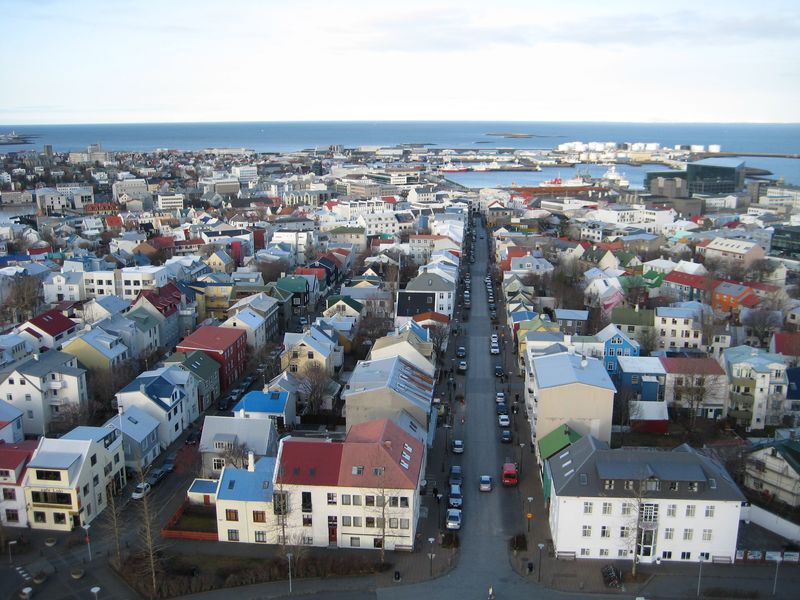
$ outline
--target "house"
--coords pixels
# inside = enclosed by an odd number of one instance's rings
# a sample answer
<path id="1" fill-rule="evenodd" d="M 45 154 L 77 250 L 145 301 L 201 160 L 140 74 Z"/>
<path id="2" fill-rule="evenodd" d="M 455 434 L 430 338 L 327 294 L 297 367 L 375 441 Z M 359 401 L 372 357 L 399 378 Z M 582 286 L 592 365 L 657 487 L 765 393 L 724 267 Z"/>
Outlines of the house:
<path id="1" fill-rule="evenodd" d="M 39 351 L 50 349 L 60 350 L 67 341 L 74 337 L 78 329 L 78 325 L 57 310 L 49 310 L 21 324 L 16 328 L 16 332 L 28 341 Z"/>
<path id="2" fill-rule="evenodd" d="M 259 357 L 266 346 L 267 342 L 266 331 L 266 321 L 263 316 L 248 308 L 241 310 L 221 323 L 221 327 L 226 327 L 243 329 L 246 333 L 248 352 L 251 357 Z"/>
<path id="3" fill-rule="evenodd" d="M 132 305 L 133 309 L 140 308 L 148 312 L 159 322 L 159 346 L 170 349 L 174 347 L 185 330 L 180 326 L 180 311 L 185 310 L 191 310 L 186 306 L 184 293 L 179 289 L 175 283 L 170 283 L 156 289 L 142 290 L 137 296 Z"/>
<path id="4" fill-rule="evenodd" d="M 419 275 L 408 282 L 402 293 L 407 294 L 411 293 L 416 294 L 421 294 L 427 299 L 433 292 L 433 305 L 428 307 L 426 310 L 431 310 L 447 316 L 448 318 L 452 318 L 456 304 L 455 297 L 455 284 L 434 273 L 429 273 L 424 269 Z"/>
<path id="5" fill-rule="evenodd" d="M 165 365 L 173 364 L 194 375 L 197 382 L 197 397 L 198 409 L 200 413 L 205 412 L 208 407 L 212 405 L 220 395 L 220 381 L 219 376 L 220 364 L 202 351 L 197 350 L 188 353 L 176 352 L 168 356 L 164 361 Z"/>
<path id="6" fill-rule="evenodd" d="M 48 304 L 55 304 L 64 301 L 80 301 L 85 299 L 84 284 L 83 273 L 77 272 L 69 271 L 62 273 L 50 273 L 43 282 L 43 290 L 44 302 Z"/>
<path id="7" fill-rule="evenodd" d="M 291 296 L 292 314 L 303 314 L 309 304 L 313 305 L 316 301 L 312 301 L 312 292 L 311 285 L 317 281 L 314 279 L 310 280 L 300 275 L 292 275 L 279 278 L 276 282 L 277 288 L 292 295 Z"/>
<path id="8" fill-rule="evenodd" d="M 278 336 L 285 328 L 286 319 L 288 319 L 288 315 L 283 315 L 281 311 L 281 303 L 276 299 L 264 292 L 249 295 L 239 300 L 228 309 L 227 317 L 231 317 L 243 309 L 247 308 L 260 315 L 265 319 L 265 338 L 269 341 L 276 340 Z"/>
<path id="9" fill-rule="evenodd" d="M 616 390 L 602 361 L 564 352 L 535 357 L 527 354 L 525 374 L 526 385 L 525 394 L 526 411 L 532 426 L 532 444 L 563 424 L 581 435 L 592 435 L 610 442 L 614 395 Z"/>
<path id="10" fill-rule="evenodd" d="M 303 374 L 309 368 L 312 363 L 319 365 L 329 377 L 343 365 L 343 350 L 338 341 L 338 335 L 318 325 L 314 324 L 303 333 L 285 333 L 283 345 L 284 350 L 281 356 L 281 370 L 287 370 L 294 374 Z"/>
<path id="11" fill-rule="evenodd" d="M 219 363 L 221 367 L 219 372 L 220 388 L 222 392 L 226 391 L 243 375 L 247 361 L 246 350 L 246 331 L 237 329 L 212 326 L 202 326 L 181 341 L 177 346 L 176 351 L 187 353 L 196 350 L 200 350 Z"/>
<path id="12" fill-rule="evenodd" d="M 0 489 L 0 524 L 4 527 L 28 527 L 28 517 L 25 499 L 25 491 L 23 485 L 27 466 L 34 452 L 38 446 L 38 441 L 29 440 L 11 444 L 0 444 Z"/>
<path id="13" fill-rule="evenodd" d="M 432 378 L 435 373 L 435 355 L 434 344 L 426 338 L 422 338 L 410 330 L 387 335 L 375 340 L 370 349 L 368 360 L 372 361 L 395 356 L 399 356 Z M 413 321 L 409 323 L 415 325 Z"/>
<path id="14" fill-rule="evenodd" d="M 657 307 L 655 311 L 655 318 L 654 322 L 659 348 L 672 350 L 679 348 L 705 349 L 705 341 L 702 334 L 703 316 L 701 310 L 688 307 Z"/>
<path id="15" fill-rule="evenodd" d="M 338 295 L 333 295 L 326 298 L 326 309 L 322 312 L 323 316 L 328 317 L 335 315 L 349 316 L 358 319 L 364 310 L 364 305 L 350 297 Z"/>
<path id="16" fill-rule="evenodd" d="M 354 369 L 342 395 L 345 403 L 345 411 L 347 429 L 366 421 L 385 418 L 397 418 L 398 414 L 405 412 L 412 417 L 421 431 L 429 431 L 429 443 L 433 440 L 434 432 L 428 429 L 435 426 L 435 419 L 430 418 L 434 389 L 434 379 L 398 355 L 386 358 L 359 362 Z"/>
<path id="17" fill-rule="evenodd" d="M 66 343 L 63 348 L 63 352 L 77 357 L 81 365 L 91 371 L 100 371 L 109 373 L 118 368 L 133 358 L 128 348 L 119 336 L 107 332 L 99 327 L 84 332 L 81 335 Z"/>
<path id="18" fill-rule="evenodd" d="M 604 328 L 594 336 L 597 340 L 603 344 L 603 352 L 605 367 L 610 375 L 613 377 L 618 373 L 618 357 L 625 356 L 639 356 L 640 350 L 639 344 L 620 331 L 615 325 L 611 324 Z"/>
<path id="19" fill-rule="evenodd" d="M 614 307 L 611 313 L 611 322 L 615 325 L 630 338 L 640 343 L 644 340 L 649 339 L 653 331 L 655 315 L 655 310 L 641 309 L 637 305 L 632 308 L 618 306 Z"/>
<path id="20" fill-rule="evenodd" d="M 687 414 L 693 411 L 696 416 L 714 420 L 725 418 L 728 413 L 728 386 L 724 370 L 715 359 L 708 357 L 691 358 L 679 357 L 659 357 L 666 373 L 665 384 L 665 400 L 672 411 Z"/>
<path id="21" fill-rule="evenodd" d="M 610 450 L 606 444 L 588 435 L 551 458 L 546 463 L 547 476 L 552 481 L 549 498 L 549 522 L 555 554 L 560 558 L 583 558 L 611 560 L 632 559 L 644 563 L 667 561 L 695 562 L 706 561 L 733 563 L 736 557 L 739 523 L 744 497 L 723 467 L 687 445 L 670 450 L 625 448 Z"/>
<path id="22" fill-rule="evenodd" d="M 706 276 L 682 272 L 676 269 L 665 276 L 662 283 L 662 295 L 673 298 L 677 302 L 696 300 L 707 303 L 713 293 L 714 283 L 714 279 Z"/>
<path id="23" fill-rule="evenodd" d="M 618 358 L 619 369 L 618 382 L 618 392 L 620 400 L 627 404 L 627 416 L 631 429 L 635 431 L 666 434 L 668 430 L 669 415 L 665 395 L 666 371 L 657 357 L 622 356 Z"/>
<path id="24" fill-rule="evenodd" d="M 160 455 L 161 451 L 158 437 L 159 421 L 143 410 L 133 404 L 107 421 L 103 427 L 117 429 L 122 435 L 122 444 L 125 461 L 125 467 L 131 472 L 136 473 L 147 470 L 154 460 Z"/>
<path id="25" fill-rule="evenodd" d="M 201 438 L 198 446 L 201 457 L 202 473 L 205 478 L 218 478 L 226 466 L 241 468 L 247 467 L 248 456 L 252 454 L 257 459 L 267 456 L 275 456 L 277 448 L 277 432 L 274 424 L 271 420 L 243 418 L 223 416 L 207 416 L 204 421 Z"/>
<path id="26" fill-rule="evenodd" d="M 88 407 L 88 397 L 86 371 L 78 366 L 78 359 L 70 354 L 54 350 L 50 350 L 4 366 L 0 372 L 0 397 L 23 413 L 22 430 L 26 436 L 42 436 L 55 431 L 62 431 L 68 426 L 82 419 Z"/>
<path id="27" fill-rule="evenodd" d="M 141 377 L 162 377 L 180 392 L 183 398 L 184 427 L 198 419 L 202 411 L 199 400 L 199 380 L 190 369 L 183 369 L 174 364 L 166 364 L 165 366 L 157 367 L 149 371 L 145 371 L 140 374 Z"/>
<path id="28" fill-rule="evenodd" d="M 762 429 L 767 425 L 779 425 L 786 411 L 788 383 L 786 372 L 786 360 L 783 356 L 769 353 L 763 350 L 747 346 L 736 346 L 722 351 L 722 365 L 726 373 L 730 395 L 730 405 L 729 416 L 739 424 L 752 429 Z"/>
<path id="29" fill-rule="evenodd" d="M 60 438 L 41 438 L 27 467 L 23 482 L 28 521 L 30 528 L 59 531 L 72 531 L 91 524 L 107 506 L 109 494 L 118 494 L 126 485 L 125 463 L 122 446 L 122 437 L 118 430 L 101 427 L 80 426 Z"/>
<path id="30" fill-rule="evenodd" d="M 589 316 L 589 311 L 583 310 L 562 309 L 555 309 L 555 318 L 562 332 L 571 335 L 584 335 L 588 334 L 587 327 Z"/>
<path id="31" fill-rule="evenodd" d="M 758 445 L 747 454 L 743 483 L 744 487 L 760 495 L 769 502 L 776 501 L 794 508 L 800 506 L 800 443 L 795 439 L 770 440 Z"/>
<path id="32" fill-rule="evenodd" d="M 272 420 L 277 431 L 281 432 L 292 429 L 297 423 L 296 416 L 296 399 L 286 391 L 251 391 L 244 395 L 240 401 L 232 409 L 233 415 L 240 419 L 268 419 Z"/>
<path id="33" fill-rule="evenodd" d="M 13 444 L 23 441 L 24 435 L 22 426 L 23 416 L 23 412 L 19 409 L 8 402 L 0 399 L 0 443 Z"/>
<path id="34" fill-rule="evenodd" d="M 800 359 L 800 332 L 779 332 L 775 331 L 770 338 L 769 353 L 784 355 L 791 366 L 797 366 Z"/>
<path id="35" fill-rule="evenodd" d="M 756 261 L 764 259 L 766 255 L 762 247 L 756 243 L 738 239 L 716 237 L 704 248 L 704 252 L 706 259 L 716 259 L 737 265 L 746 271 Z"/>
<path id="36" fill-rule="evenodd" d="M 204 261 L 210 268 L 214 272 L 232 274 L 236 267 L 236 262 L 232 259 L 230 255 L 221 249 L 214 252 Z"/>
<path id="37" fill-rule="evenodd" d="M 153 375 L 146 372 L 141 374 L 129 384 L 116 393 L 116 404 L 118 409 L 123 412 L 132 407 L 137 407 L 159 422 L 158 441 L 162 451 L 179 438 L 188 424 L 185 415 L 186 410 L 184 393 L 162 374 Z"/>
<path id="38" fill-rule="evenodd" d="M 722 282 L 714 288 L 713 295 L 713 306 L 715 310 L 728 313 L 739 313 L 742 308 L 752 308 L 758 304 L 760 300 L 755 292 L 748 286 L 731 282 Z"/>

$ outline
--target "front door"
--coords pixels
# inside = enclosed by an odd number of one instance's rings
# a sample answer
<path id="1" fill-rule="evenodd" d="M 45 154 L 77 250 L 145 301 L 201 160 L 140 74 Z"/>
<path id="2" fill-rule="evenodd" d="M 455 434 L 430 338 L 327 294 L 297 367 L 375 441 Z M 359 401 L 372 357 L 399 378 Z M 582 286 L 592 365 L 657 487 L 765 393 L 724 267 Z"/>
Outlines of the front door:
<path id="1" fill-rule="evenodd" d="M 338 518 L 335 516 L 328 516 L 328 531 L 329 545 L 333 546 L 337 545 L 337 532 Z"/>

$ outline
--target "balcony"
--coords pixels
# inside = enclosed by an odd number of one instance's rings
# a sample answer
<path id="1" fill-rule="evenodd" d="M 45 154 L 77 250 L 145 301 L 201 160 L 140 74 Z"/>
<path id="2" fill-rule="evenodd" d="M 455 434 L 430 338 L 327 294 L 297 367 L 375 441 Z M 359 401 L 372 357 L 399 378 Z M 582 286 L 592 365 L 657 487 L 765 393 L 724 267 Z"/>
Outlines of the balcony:
<path id="1" fill-rule="evenodd" d="M 50 380 L 48 383 L 48 387 L 51 389 L 56 390 L 64 388 L 67 386 L 67 382 L 63 380 Z"/>
<path id="2" fill-rule="evenodd" d="M 652 531 L 658 529 L 658 519 L 646 518 L 640 518 L 638 522 L 639 528 L 644 531 Z"/>
<path id="3" fill-rule="evenodd" d="M 730 394 L 730 405 L 735 406 L 737 410 L 751 411 L 754 403 L 754 399 L 752 395 L 732 392 Z"/>

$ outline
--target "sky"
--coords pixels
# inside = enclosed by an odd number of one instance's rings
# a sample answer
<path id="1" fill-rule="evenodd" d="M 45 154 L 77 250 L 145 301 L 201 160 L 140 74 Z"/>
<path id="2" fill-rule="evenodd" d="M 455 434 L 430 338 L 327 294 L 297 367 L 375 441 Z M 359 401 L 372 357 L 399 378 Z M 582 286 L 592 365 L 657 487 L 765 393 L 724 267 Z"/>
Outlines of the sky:
<path id="1" fill-rule="evenodd" d="M 224 121 L 441 120 L 688 122 L 800 122 L 800 1 L 674 0 L 669 2 L 614 0 L 393 0 L 251 0 L 0 0 L 0 124 L 29 124 Z"/>

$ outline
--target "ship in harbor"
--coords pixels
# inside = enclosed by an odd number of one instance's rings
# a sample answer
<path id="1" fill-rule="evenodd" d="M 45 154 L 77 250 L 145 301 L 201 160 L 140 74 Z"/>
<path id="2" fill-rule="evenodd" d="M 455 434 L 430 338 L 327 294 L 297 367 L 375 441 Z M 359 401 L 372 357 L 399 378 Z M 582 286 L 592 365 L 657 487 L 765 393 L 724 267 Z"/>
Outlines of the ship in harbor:
<path id="1" fill-rule="evenodd" d="M 445 163 L 439 167 L 439 171 L 445 173 L 455 173 L 466 172 L 470 171 L 470 168 L 461 164 Z"/>
<path id="2" fill-rule="evenodd" d="M 0 133 L 0 145 L 22 145 L 29 144 L 33 143 L 33 136 L 27 135 L 23 135 L 17 134 L 14 130 L 9 133 Z"/>

